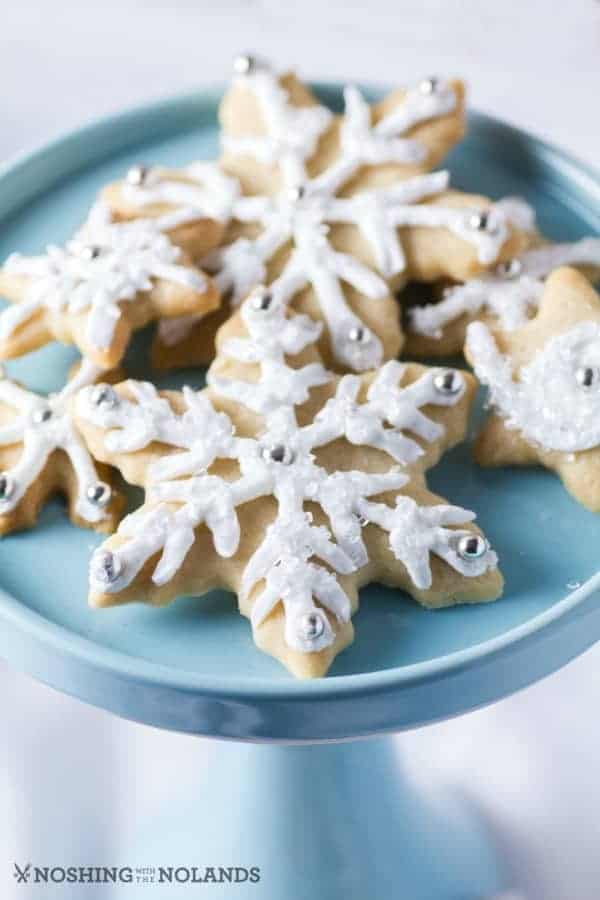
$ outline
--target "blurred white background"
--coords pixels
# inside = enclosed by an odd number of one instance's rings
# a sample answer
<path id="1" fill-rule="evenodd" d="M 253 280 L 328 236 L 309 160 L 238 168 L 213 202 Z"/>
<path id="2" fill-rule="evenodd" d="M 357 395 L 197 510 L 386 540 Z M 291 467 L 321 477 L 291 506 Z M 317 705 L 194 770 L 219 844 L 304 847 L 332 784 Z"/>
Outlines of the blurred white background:
<path id="1" fill-rule="evenodd" d="M 561 4 L 540 0 L 493 2 L 486 0 L 423 0 L 417 3 L 370 0 L 369 4 L 334 0 L 287 5 L 279 0 L 224 0 L 220 2 L 108 0 L 102 3 L 20 0 L 3 8 L 0 42 L 1 107 L 0 158 L 4 158 L 96 116 L 130 104 L 224 80 L 234 53 L 251 48 L 281 64 L 295 64 L 305 76 L 347 78 L 397 83 L 434 73 L 462 75 L 469 82 L 471 103 L 559 143 L 592 164 L 600 165 L 600 5 L 594 0 L 575 0 Z M 511 847 L 530 900 L 596 900 L 600 894 L 600 784 L 597 765 L 600 731 L 593 712 L 600 707 L 600 649 L 590 652 L 559 674 L 497 706 L 399 738 L 415 776 L 430 785 L 451 782 L 472 794 L 512 834 Z M 12 859 L 53 858 L 85 863 L 116 858 L 112 849 L 134 838 L 142 824 L 172 802 L 173 791 L 192 790 L 196 772 L 206 758 L 206 742 L 164 733 L 119 720 L 55 693 L 0 665 L 0 897 L 26 899 L 29 889 L 11 883 Z M 108 896 L 86 887 L 85 897 Z"/>

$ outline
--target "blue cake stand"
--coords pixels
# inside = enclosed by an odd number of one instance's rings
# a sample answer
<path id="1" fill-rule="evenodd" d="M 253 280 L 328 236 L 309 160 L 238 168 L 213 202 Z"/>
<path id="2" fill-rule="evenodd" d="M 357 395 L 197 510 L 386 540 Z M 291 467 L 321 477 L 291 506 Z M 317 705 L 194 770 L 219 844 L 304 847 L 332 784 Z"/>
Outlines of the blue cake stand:
<path id="1" fill-rule="evenodd" d="M 438 796 L 428 805 L 402 778 L 390 735 L 491 703 L 552 672 L 586 649 L 600 636 L 600 520 L 571 500 L 555 477 L 541 470 L 482 471 L 470 465 L 467 445 L 449 454 L 429 478 L 433 489 L 460 505 L 478 510 L 480 522 L 500 555 L 506 577 L 506 596 L 496 604 L 434 612 L 421 609 L 400 592 L 373 586 L 362 592 L 354 645 L 339 656 L 328 678 L 299 683 L 253 646 L 248 622 L 237 615 L 233 596 L 215 593 L 202 598 L 182 598 L 164 611 L 138 606 L 91 612 L 86 605 L 87 563 L 97 536 L 69 525 L 59 502 L 48 505 L 38 529 L 5 538 L 0 544 L 0 653 L 18 668 L 59 689 L 122 716 L 162 728 L 231 740 L 214 746 L 186 820 L 152 827 L 137 855 L 141 865 L 167 858 L 173 867 L 205 864 L 261 867 L 259 883 L 202 884 L 202 896 L 268 900 L 468 900 L 499 895 L 511 882 L 472 811 Z M 0 259 L 13 250 L 38 251 L 49 241 L 61 242 L 78 226 L 99 187 L 139 160 L 176 165 L 217 153 L 216 110 L 220 93 L 210 91 L 147 106 L 95 123 L 5 167 L 0 174 Z M 471 114 L 469 136 L 448 160 L 456 185 L 492 195 L 523 194 L 536 206 L 544 233 L 563 239 L 600 231 L 600 177 L 561 152 L 492 118 Z M 56 390 L 75 356 L 72 351 L 55 344 L 8 365 L 10 372 L 37 390 Z M 194 895 L 183 868 L 177 880 L 160 888 L 160 897 Z M 316 86 L 325 103 L 339 109 L 341 90 L 336 84 Z M 144 349 L 139 346 L 127 363 L 133 375 L 145 375 Z M 197 370 L 163 380 L 163 384 L 203 383 Z M 137 896 L 135 886 L 125 885 L 124 897 Z"/>

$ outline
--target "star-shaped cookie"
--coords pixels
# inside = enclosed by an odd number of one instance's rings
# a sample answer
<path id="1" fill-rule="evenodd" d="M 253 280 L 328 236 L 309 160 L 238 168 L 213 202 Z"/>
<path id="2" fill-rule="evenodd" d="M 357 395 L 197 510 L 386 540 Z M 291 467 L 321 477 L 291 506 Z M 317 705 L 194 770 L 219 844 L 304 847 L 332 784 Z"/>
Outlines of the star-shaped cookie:
<path id="1" fill-rule="evenodd" d="M 85 359 L 60 393 L 43 396 L 26 389 L 0 372 L 0 535 L 33 526 L 46 500 L 57 493 L 66 495 L 70 518 L 75 524 L 108 533 L 114 531 L 125 501 L 114 487 L 110 467 L 95 462 L 88 450 L 71 415 L 70 398 L 80 389 L 95 382 L 104 372 Z"/>
<path id="2" fill-rule="evenodd" d="M 243 195 L 232 203 L 232 222 L 222 246 L 202 261 L 235 308 L 256 284 L 268 283 L 277 299 L 325 324 L 319 348 L 327 364 L 340 371 L 364 371 L 398 355 L 403 338 L 393 293 L 410 277 L 427 282 L 446 277 L 462 281 L 496 262 L 522 251 L 530 239 L 514 220 L 515 207 L 492 203 L 488 198 L 449 190 L 448 172 L 427 173 L 464 134 L 463 85 L 430 78 L 371 107 L 355 87 L 345 88 L 345 114 L 335 117 L 292 75 L 280 76 L 260 61 L 243 56 L 237 63 L 238 73 L 221 106 L 223 154 L 220 167 L 240 180 Z M 214 353 L 214 334 L 221 319 L 217 316 L 194 328 L 194 320 L 161 322 L 155 362 L 163 366 L 205 363 Z"/>
<path id="3" fill-rule="evenodd" d="M 192 264 L 180 248 L 173 244 L 166 233 L 190 214 L 184 209 L 153 220 L 143 219 L 125 223 L 113 223 L 107 206 L 97 203 L 80 231 L 63 247 L 49 246 L 44 255 L 28 257 L 13 253 L 0 269 L 0 295 L 15 304 L 0 313 L 0 359 L 9 359 L 35 349 L 55 339 L 76 344 L 84 355 L 102 368 L 112 368 L 120 362 L 133 332 L 155 319 L 190 314 L 203 315 L 219 306 L 219 297 L 212 281 Z"/>
<path id="4" fill-rule="evenodd" d="M 465 373 L 391 361 L 369 374 L 336 376 L 325 368 L 315 346 L 323 325 L 290 311 L 264 288 L 255 290 L 218 335 L 218 355 L 208 374 L 208 389 L 159 392 L 149 383 L 127 381 L 99 397 L 97 390 L 83 389 L 74 402 L 77 420 L 94 455 L 120 469 L 126 480 L 145 488 L 145 501 L 95 553 L 90 566 L 90 602 L 98 607 L 138 600 L 161 606 L 184 594 L 202 594 L 218 586 L 237 592 L 241 612 L 250 619 L 256 643 L 300 677 L 321 676 L 353 637 L 351 616 L 358 606 L 358 588 L 372 580 L 402 588 L 427 607 L 495 599 L 503 587 L 493 551 L 472 522 L 474 513 L 449 505 L 426 489 L 424 471 L 438 461 L 443 451 L 463 438 L 475 389 L 474 379 Z"/>
<path id="5" fill-rule="evenodd" d="M 536 316 L 516 331 L 492 333 L 484 323 L 472 323 L 467 330 L 466 355 L 480 381 L 488 386 L 493 411 L 475 445 L 475 461 L 484 466 L 522 465 L 541 465 L 556 472 L 572 495 L 587 508 L 600 512 L 600 297 L 581 273 L 571 268 L 561 268 L 552 273 L 546 282 Z"/>

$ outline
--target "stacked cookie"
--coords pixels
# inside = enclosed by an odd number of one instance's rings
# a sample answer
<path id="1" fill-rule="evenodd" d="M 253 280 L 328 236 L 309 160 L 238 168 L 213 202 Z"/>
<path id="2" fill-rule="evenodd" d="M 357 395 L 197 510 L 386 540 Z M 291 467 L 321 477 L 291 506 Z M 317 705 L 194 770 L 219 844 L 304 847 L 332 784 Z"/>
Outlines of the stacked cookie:
<path id="1" fill-rule="evenodd" d="M 344 90 L 345 113 L 334 116 L 294 75 L 280 75 L 258 60 L 241 56 L 221 105 L 222 155 L 218 162 L 193 163 L 179 170 L 135 165 L 120 182 L 105 187 L 81 229 L 64 248 L 51 247 L 40 257 L 11 256 L 0 271 L 0 294 L 14 303 L 0 314 L 0 357 L 9 360 L 54 339 L 78 345 L 83 360 L 62 392 L 45 399 L 4 378 L 0 383 L 0 531 L 32 526 L 45 499 L 57 490 L 67 495 L 72 521 L 111 534 L 90 560 L 90 602 L 98 607 L 139 600 L 158 605 L 220 586 L 236 592 L 258 645 L 302 678 L 324 675 L 338 652 L 351 642 L 359 588 L 372 580 L 402 588 L 429 608 L 498 598 L 503 588 L 495 554 L 473 523 L 474 515 L 429 492 L 425 472 L 465 436 L 477 382 L 467 371 L 398 360 L 457 353 L 463 348 L 498 408 L 476 446 L 482 464 L 539 462 L 555 469 L 583 502 L 592 502 L 583 479 L 596 441 L 595 407 L 600 391 L 600 304 L 587 279 L 600 263 L 600 239 L 552 246 L 538 234 L 531 209 L 517 197 L 494 201 L 450 189 L 447 171 L 431 171 L 464 134 L 462 84 L 430 79 L 370 106 L 355 87 Z M 208 366 L 207 389 L 159 392 L 152 382 L 126 381 L 120 368 L 132 333 L 156 320 L 153 367 Z M 110 474 L 115 470 L 146 493 L 143 504 L 118 524 L 123 505 Z M 427 286 L 427 303 L 410 306 L 414 283 Z M 562 393 L 555 405 L 545 389 L 548 378 Z M 566 263 L 583 267 L 584 275 L 562 267 Z"/>

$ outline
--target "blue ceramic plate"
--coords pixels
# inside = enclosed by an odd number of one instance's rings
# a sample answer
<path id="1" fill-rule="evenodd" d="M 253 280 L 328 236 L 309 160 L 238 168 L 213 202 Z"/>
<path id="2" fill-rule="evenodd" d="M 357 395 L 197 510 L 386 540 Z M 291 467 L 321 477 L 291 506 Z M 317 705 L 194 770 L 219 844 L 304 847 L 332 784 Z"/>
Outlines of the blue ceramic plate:
<path id="1" fill-rule="evenodd" d="M 329 677 L 312 683 L 296 683 L 279 664 L 255 649 L 248 622 L 237 614 L 234 596 L 221 593 L 181 599 L 162 611 L 139 605 L 93 612 L 86 605 L 88 558 L 99 537 L 70 525 L 58 500 L 48 506 L 37 529 L 2 539 L 0 551 L 0 650 L 13 664 L 62 689 L 124 715 L 166 727 L 234 737 L 316 739 L 392 730 L 454 713 L 490 701 L 554 669 L 594 641 L 599 602 L 589 581 L 600 566 L 600 517 L 585 511 L 567 495 L 557 478 L 542 470 L 482 471 L 471 465 L 466 444 L 447 456 L 430 477 L 431 487 L 457 504 L 477 510 L 480 522 L 499 554 L 506 579 L 506 594 L 498 604 L 425 612 L 401 592 L 372 586 L 362 592 L 354 645 L 338 657 Z M 212 158 L 218 150 L 216 115 L 219 91 L 174 98 L 90 125 L 5 168 L 0 174 L 0 260 L 13 250 L 34 252 L 68 237 L 83 218 L 98 189 L 138 160 L 175 165 L 197 158 Z M 468 137 L 447 161 L 457 187 L 491 195 L 522 194 L 536 207 L 543 232 L 560 240 L 600 231 L 600 177 L 557 150 L 494 119 L 472 113 Z M 8 365 L 9 372 L 36 390 L 53 390 L 62 383 L 75 354 L 57 343 Z M 133 375 L 146 374 L 143 334 L 129 361 Z M 316 86 L 325 103 L 340 108 L 340 86 Z M 202 383 L 202 372 L 190 371 L 160 384 Z"/>

